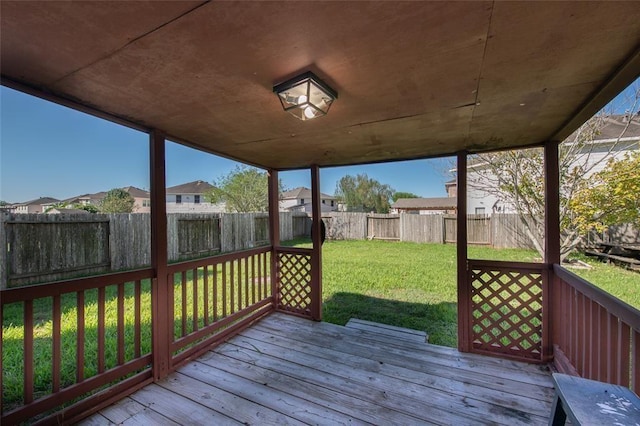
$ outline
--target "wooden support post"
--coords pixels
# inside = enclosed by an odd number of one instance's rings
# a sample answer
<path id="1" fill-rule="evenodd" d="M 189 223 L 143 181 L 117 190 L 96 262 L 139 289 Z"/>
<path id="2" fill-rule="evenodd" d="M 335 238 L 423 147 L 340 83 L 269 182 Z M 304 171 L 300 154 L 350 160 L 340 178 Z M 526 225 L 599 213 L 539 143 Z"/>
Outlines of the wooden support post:
<path id="1" fill-rule="evenodd" d="M 545 185 L 545 237 L 544 241 L 545 247 L 545 263 L 551 265 L 560 263 L 560 223 L 559 219 L 560 215 L 559 176 L 559 160 L 558 143 L 553 142 L 549 142 L 545 144 L 544 153 Z"/>
<path id="2" fill-rule="evenodd" d="M 469 352 L 471 341 L 470 334 L 471 326 L 470 309 L 470 290 L 468 280 L 467 262 L 468 258 L 467 241 L 467 152 L 459 152 L 457 155 L 457 220 L 456 224 L 457 268 L 458 320 L 458 350 L 462 352 Z"/>
<path id="3" fill-rule="evenodd" d="M 560 230 L 560 193 L 559 154 L 557 142 L 546 142 L 544 149 L 545 195 L 545 235 L 544 242 L 545 254 L 544 259 L 547 269 L 547 275 L 546 284 L 543 280 L 543 316 L 542 331 L 543 339 L 542 343 L 543 359 L 547 360 L 553 357 L 553 343 L 558 341 L 558 327 L 554 326 L 554 320 L 553 311 L 559 312 L 555 302 L 560 302 L 560 295 L 555 293 L 560 288 L 556 285 L 557 281 L 553 268 L 553 264 L 560 264 L 561 259 Z"/>
<path id="4" fill-rule="evenodd" d="M 316 164 L 311 167 L 312 205 L 312 237 L 313 247 L 311 263 L 311 315 L 313 320 L 318 321 L 322 321 L 322 228 L 321 205 L 320 178 L 319 168 Z"/>
<path id="5" fill-rule="evenodd" d="M 279 217 L 279 186 L 278 171 L 274 170 L 268 170 L 269 224 L 269 234 L 271 249 L 271 267 L 270 278 L 273 304 L 273 308 L 277 309 L 279 302 L 279 295 L 278 258 L 277 249 L 280 244 Z"/>
<path id="6" fill-rule="evenodd" d="M 170 348 L 173 332 L 173 318 L 169 318 L 169 303 L 174 303 L 169 298 L 169 287 L 167 267 L 168 261 L 167 234 L 166 200 L 165 161 L 165 137 L 163 133 L 154 130 L 150 134 L 150 151 L 151 239 L 151 262 L 154 273 L 152 288 L 152 310 L 153 368 L 153 376 L 156 381 L 165 377 L 170 373 L 171 353 Z"/>

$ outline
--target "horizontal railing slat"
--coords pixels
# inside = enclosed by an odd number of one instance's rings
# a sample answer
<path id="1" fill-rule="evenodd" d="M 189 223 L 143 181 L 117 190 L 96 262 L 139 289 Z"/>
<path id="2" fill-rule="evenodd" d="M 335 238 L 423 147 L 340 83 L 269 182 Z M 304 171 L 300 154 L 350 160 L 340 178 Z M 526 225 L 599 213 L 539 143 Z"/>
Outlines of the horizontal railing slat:
<path id="1" fill-rule="evenodd" d="M 150 366 L 152 359 L 151 354 L 131 361 L 123 365 L 111 369 L 100 375 L 92 377 L 63 389 L 59 392 L 47 396 L 3 414 L 2 419 L 2 423 L 11 424 L 19 423 L 28 420 L 36 413 L 41 413 L 52 409 L 64 403 L 116 380 L 119 378 L 148 366 Z"/>
<path id="2" fill-rule="evenodd" d="M 0 302 L 4 305 L 23 301 L 56 296 L 69 293 L 96 288 L 106 287 L 115 284 L 153 278 L 153 269 L 144 269 L 104 275 L 60 281 L 37 285 L 6 289 L 1 290 L 2 296 Z"/>
<path id="3" fill-rule="evenodd" d="M 229 253 L 207 257 L 195 260 L 170 264 L 167 269 L 167 272 L 171 274 L 202 267 L 209 265 L 222 263 L 271 251 L 271 246 L 264 246 L 262 247 L 256 248 Z"/>

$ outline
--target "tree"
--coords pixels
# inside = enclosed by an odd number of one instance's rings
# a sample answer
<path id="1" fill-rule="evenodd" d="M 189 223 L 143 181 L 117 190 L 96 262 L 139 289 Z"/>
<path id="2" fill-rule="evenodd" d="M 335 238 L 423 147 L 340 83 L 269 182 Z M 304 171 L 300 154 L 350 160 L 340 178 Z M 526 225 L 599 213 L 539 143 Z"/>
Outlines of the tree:
<path id="1" fill-rule="evenodd" d="M 524 150 L 496 152 L 477 155 L 469 161 L 476 178 L 472 178 L 469 172 L 469 187 L 491 195 L 514 209 L 518 216 L 534 246 L 541 256 L 544 256 L 544 208 L 545 207 L 543 153 L 542 149 L 528 149 Z M 602 146 L 590 143 L 598 136 L 606 121 L 607 115 L 599 114 L 588 121 L 569 139 L 564 141 L 559 147 L 561 251 L 562 260 L 582 243 L 584 226 L 579 225 L 586 220 L 580 216 L 587 211 L 574 209 L 577 204 L 571 200 L 590 186 L 590 176 L 611 158 L 621 137 L 631 121 L 622 129 L 616 141 L 609 145 L 608 150 L 604 155 L 594 155 Z"/>
<path id="2" fill-rule="evenodd" d="M 73 208 L 81 210 L 84 210 L 90 213 L 99 213 L 100 209 L 96 206 L 93 204 L 87 204 L 77 203 L 73 205 Z"/>
<path id="3" fill-rule="evenodd" d="M 115 188 L 108 191 L 106 195 L 100 204 L 100 211 L 104 213 L 132 213 L 135 201 L 131 194 L 120 188 Z"/>
<path id="4" fill-rule="evenodd" d="M 335 194 L 339 201 L 346 205 L 348 211 L 387 213 L 390 207 L 390 200 L 394 191 L 389 185 L 383 184 L 374 179 L 369 178 L 366 174 L 359 174 L 356 176 L 346 175 L 339 180 L 336 186 Z"/>
<path id="5" fill-rule="evenodd" d="M 205 198 L 212 203 L 225 202 L 227 212 L 264 212 L 268 211 L 268 177 L 266 172 L 262 172 L 255 168 L 242 165 L 243 166 L 236 166 L 234 170 L 214 181 L 214 187 L 205 194 Z M 282 183 L 279 181 L 279 191 L 283 191 Z"/>
<path id="6" fill-rule="evenodd" d="M 592 184 L 591 177 L 611 159 L 620 145 L 622 137 L 633 122 L 638 123 L 635 113 L 640 105 L 640 79 L 627 90 L 632 94 L 614 107 L 619 111 L 626 111 L 626 119 L 620 122 L 627 124 L 612 126 L 618 129 L 618 134 L 606 138 L 613 142 L 607 144 L 595 144 L 591 142 L 597 139 L 606 124 L 614 119 L 611 104 L 585 123 L 559 146 L 561 251 L 561 260 L 582 243 L 586 223 L 592 223 L 595 210 L 604 212 L 609 210 L 606 204 L 610 203 L 613 197 L 600 197 L 598 207 L 577 209 L 579 194 L 586 194 Z M 481 154 L 471 158 L 469 164 L 468 183 L 469 187 L 493 196 L 515 210 L 534 246 L 541 256 L 544 256 L 544 208 L 545 204 L 543 154 L 542 148 Z M 601 219 L 606 220 L 606 214 Z"/>
<path id="7" fill-rule="evenodd" d="M 397 199 L 405 198 L 403 199 L 410 198 L 420 198 L 419 196 L 413 193 L 409 192 L 395 192 L 392 197 L 393 202 L 397 202 L 399 200 Z"/>
<path id="8" fill-rule="evenodd" d="M 570 203 L 572 210 L 577 213 L 576 221 L 578 229 L 583 233 L 593 230 L 603 232 L 608 226 L 625 223 L 632 224 L 640 229 L 640 151 L 636 151 L 630 154 L 626 154 L 623 159 L 617 161 L 610 159 L 603 170 L 593 175 L 590 179 L 591 186 L 580 189 Z"/>
<path id="9" fill-rule="evenodd" d="M 61 201 L 52 204 L 44 210 L 44 213 L 47 213 L 54 209 L 58 209 L 59 210 L 67 208 L 68 205 L 69 204 L 63 201 Z"/>

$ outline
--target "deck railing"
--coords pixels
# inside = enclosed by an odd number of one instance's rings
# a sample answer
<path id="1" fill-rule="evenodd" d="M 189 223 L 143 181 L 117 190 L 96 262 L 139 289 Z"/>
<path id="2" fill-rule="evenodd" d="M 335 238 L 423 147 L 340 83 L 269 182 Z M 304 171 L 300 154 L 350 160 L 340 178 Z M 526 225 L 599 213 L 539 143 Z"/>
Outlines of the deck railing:
<path id="1" fill-rule="evenodd" d="M 170 265 L 168 269 L 169 292 L 169 299 L 174 301 L 169 317 L 173 319 L 172 363 L 171 368 L 192 357 L 196 356 L 204 349 L 273 309 L 270 275 L 271 247 L 259 248 Z"/>
<path id="2" fill-rule="evenodd" d="M 314 293 L 318 292 L 318 297 L 321 297 L 318 290 L 312 288 L 312 277 L 311 273 L 312 265 L 311 259 L 312 253 L 310 249 L 286 247 L 278 247 L 276 250 L 277 262 L 277 280 L 278 286 L 276 300 L 276 306 L 277 310 L 308 318 L 313 318 L 312 307 L 312 300 Z"/>
<path id="3" fill-rule="evenodd" d="M 576 374 L 582 377 L 630 387 L 637 393 L 640 388 L 640 372 L 637 367 L 640 356 L 640 311 L 621 301 L 560 266 L 554 264 L 555 281 L 552 286 L 554 364 L 559 371 L 569 374 Z"/>
<path id="4" fill-rule="evenodd" d="M 545 362 L 550 355 L 547 331 L 548 321 L 546 303 L 548 274 L 544 264 L 477 260 L 468 260 L 468 314 L 470 330 L 467 334 L 470 340 L 469 348 L 473 352 L 535 362 Z"/>
<path id="5" fill-rule="evenodd" d="M 47 413 L 84 398 L 79 402 L 56 413 L 50 422 L 69 421 L 89 407 L 113 402 L 112 396 L 128 389 L 135 389 L 152 381 L 151 362 L 151 268 L 130 272 L 3 290 L 1 297 L 0 325 L 3 329 L 1 352 L 0 374 L 3 393 L 1 424 L 16 424 L 38 416 L 45 417 Z"/>

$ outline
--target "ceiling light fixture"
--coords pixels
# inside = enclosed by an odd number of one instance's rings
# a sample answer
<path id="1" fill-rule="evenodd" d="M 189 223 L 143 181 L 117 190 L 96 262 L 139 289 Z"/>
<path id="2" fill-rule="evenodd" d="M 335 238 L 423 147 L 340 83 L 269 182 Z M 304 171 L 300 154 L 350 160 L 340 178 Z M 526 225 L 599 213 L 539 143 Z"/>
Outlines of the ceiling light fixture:
<path id="1" fill-rule="evenodd" d="M 311 72 L 307 72 L 296 77 L 274 86 L 273 90 L 278 96 L 284 110 L 299 119 L 305 121 L 322 116 L 326 115 L 332 103 L 338 96 L 336 91 Z"/>

